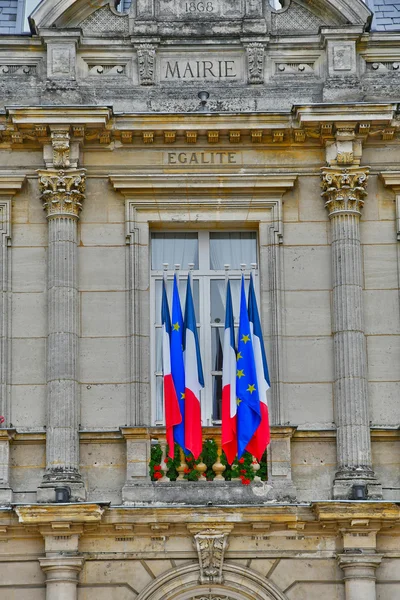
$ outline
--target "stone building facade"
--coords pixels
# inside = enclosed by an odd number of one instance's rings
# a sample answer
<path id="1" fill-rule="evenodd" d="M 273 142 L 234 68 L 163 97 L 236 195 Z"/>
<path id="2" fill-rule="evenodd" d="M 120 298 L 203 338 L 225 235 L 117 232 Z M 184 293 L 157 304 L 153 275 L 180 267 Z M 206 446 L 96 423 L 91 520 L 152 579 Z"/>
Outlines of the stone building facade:
<path id="1" fill-rule="evenodd" d="M 0 250 L 0 413 L 5 420 L 0 429 L 0 600 L 319 600 L 396 600 L 400 594 L 400 431 L 400 117 L 400 41 L 394 16 L 374 15 L 362 0 L 284 0 L 277 4 L 266 0 L 137 0 L 119 8 L 107 0 L 43 0 L 30 17 L 31 34 L 0 37 L 0 204 L 2 231 Z M 272 382 L 269 399 L 273 438 L 267 455 L 268 477 L 244 486 L 238 481 L 225 481 L 220 453 L 218 340 L 221 330 L 220 290 L 227 271 L 233 282 L 254 270 Z M 184 279 L 192 267 L 206 382 L 202 400 L 204 437 L 216 441 L 215 481 L 168 480 L 161 460 L 162 480 L 152 481 L 148 471 L 152 447 L 165 453 L 159 366 L 159 291 L 164 269 L 169 282 L 178 263 Z"/>

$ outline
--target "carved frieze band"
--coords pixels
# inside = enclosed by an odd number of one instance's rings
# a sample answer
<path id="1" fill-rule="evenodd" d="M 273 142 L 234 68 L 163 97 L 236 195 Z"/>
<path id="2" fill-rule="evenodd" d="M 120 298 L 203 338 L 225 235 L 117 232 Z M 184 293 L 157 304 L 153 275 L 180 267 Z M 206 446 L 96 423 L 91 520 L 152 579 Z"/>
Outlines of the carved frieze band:
<path id="1" fill-rule="evenodd" d="M 79 169 L 61 170 L 53 169 L 46 169 L 48 170 L 38 171 L 39 179 L 39 183 L 44 209 L 49 217 L 57 215 L 64 215 L 78 218 L 83 206 L 83 202 L 85 197 L 85 169 Z"/>
<path id="2" fill-rule="evenodd" d="M 365 167 L 361 168 L 350 168 L 345 169 L 331 168 L 322 168 L 322 196 L 325 200 L 325 205 L 331 217 L 344 212 L 356 214 L 360 215 L 364 204 L 364 199 L 367 194 L 366 189 L 368 179 L 369 169 Z"/>

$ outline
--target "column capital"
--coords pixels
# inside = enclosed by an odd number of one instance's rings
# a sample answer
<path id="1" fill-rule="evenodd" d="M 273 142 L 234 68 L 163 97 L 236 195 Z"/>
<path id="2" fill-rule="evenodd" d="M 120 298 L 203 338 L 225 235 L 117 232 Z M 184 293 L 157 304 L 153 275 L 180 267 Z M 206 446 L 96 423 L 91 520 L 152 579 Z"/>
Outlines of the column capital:
<path id="1" fill-rule="evenodd" d="M 78 218 L 83 207 L 83 202 L 85 197 L 86 173 L 86 169 L 70 169 L 66 170 L 50 169 L 45 170 L 38 170 L 39 184 L 44 208 L 48 218 L 56 216 L 68 216 Z"/>
<path id="2" fill-rule="evenodd" d="M 338 565 L 345 571 L 344 579 L 371 579 L 375 580 L 376 576 L 375 572 L 382 562 L 382 555 L 370 553 L 372 554 L 344 554 L 338 555 Z"/>
<path id="3" fill-rule="evenodd" d="M 325 205 L 331 218 L 340 214 L 351 214 L 360 216 L 364 203 L 364 199 L 367 194 L 366 188 L 369 174 L 369 167 L 351 167 L 343 169 L 335 167 L 325 167 L 321 169 L 322 187 L 323 191 L 321 195 L 325 200 Z"/>

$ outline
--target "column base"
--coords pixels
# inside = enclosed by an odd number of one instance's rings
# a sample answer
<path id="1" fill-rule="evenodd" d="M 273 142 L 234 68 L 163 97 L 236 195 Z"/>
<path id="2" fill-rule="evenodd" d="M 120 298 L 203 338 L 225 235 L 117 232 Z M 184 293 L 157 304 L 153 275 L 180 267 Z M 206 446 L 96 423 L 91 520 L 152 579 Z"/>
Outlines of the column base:
<path id="1" fill-rule="evenodd" d="M 382 499 L 382 486 L 372 473 L 370 474 L 362 473 L 359 475 L 352 472 L 348 473 L 339 473 L 336 474 L 333 487 L 333 500 L 350 500 L 355 499 L 353 496 L 353 488 L 355 485 L 366 486 L 366 500 L 378 500 Z"/>
<path id="2" fill-rule="evenodd" d="M 86 500 L 86 490 L 80 474 L 77 470 L 63 471 L 59 470 L 54 472 L 50 471 L 46 472 L 43 478 L 43 480 L 37 491 L 37 502 L 42 503 L 54 503 L 56 500 L 56 488 L 68 487 L 71 491 L 70 502 L 81 502 Z"/>
<path id="3" fill-rule="evenodd" d="M 12 503 L 13 498 L 13 494 L 12 489 L 7 487 L 8 488 L 0 488 L 0 506 L 9 505 Z"/>

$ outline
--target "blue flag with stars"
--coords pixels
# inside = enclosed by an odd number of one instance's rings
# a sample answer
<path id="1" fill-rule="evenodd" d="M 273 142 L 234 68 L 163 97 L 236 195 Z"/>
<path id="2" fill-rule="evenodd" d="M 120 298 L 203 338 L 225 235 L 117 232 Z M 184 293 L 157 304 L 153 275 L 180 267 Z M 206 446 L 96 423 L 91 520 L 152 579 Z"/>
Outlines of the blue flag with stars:
<path id="1" fill-rule="evenodd" d="M 183 318 L 179 294 L 177 277 L 174 274 L 172 306 L 171 341 L 171 372 L 179 404 L 182 417 L 182 422 L 174 426 L 174 438 L 176 443 L 186 452 L 185 445 L 185 388 L 185 375 L 183 349 Z"/>
<path id="2" fill-rule="evenodd" d="M 237 366 L 236 380 L 237 410 L 237 427 L 238 459 L 242 456 L 248 444 L 253 437 L 261 422 L 261 413 L 260 400 L 257 381 L 257 375 L 249 320 L 246 301 L 244 278 L 242 275 L 238 343 Z"/>

